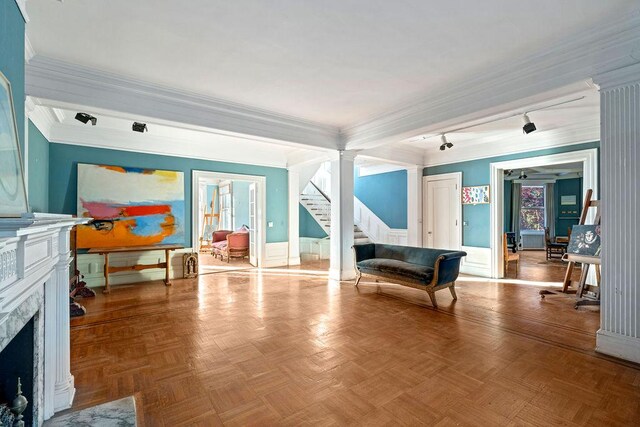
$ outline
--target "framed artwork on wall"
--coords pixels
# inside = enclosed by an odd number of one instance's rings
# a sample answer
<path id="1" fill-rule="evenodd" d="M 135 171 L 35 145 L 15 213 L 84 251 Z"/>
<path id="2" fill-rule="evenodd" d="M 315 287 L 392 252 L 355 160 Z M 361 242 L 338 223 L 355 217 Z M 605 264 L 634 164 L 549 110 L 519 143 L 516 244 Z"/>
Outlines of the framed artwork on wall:
<path id="1" fill-rule="evenodd" d="M 462 188 L 462 204 L 490 204 L 490 185 L 484 185 L 482 186 L 471 186 Z"/>
<path id="2" fill-rule="evenodd" d="M 184 211 L 185 207 L 184 184 L 184 172 L 118 166 L 87 164 L 79 163 L 77 167 L 78 187 L 77 213 L 79 217 L 90 217 L 94 219 L 87 225 L 78 226 L 77 243 L 78 248 L 106 248 L 174 244 L 183 244 L 185 235 Z"/>
<path id="3" fill-rule="evenodd" d="M 18 217 L 29 211 L 22 165 L 13 100 L 10 83 L 1 71 L 0 73 L 0 217 Z"/>

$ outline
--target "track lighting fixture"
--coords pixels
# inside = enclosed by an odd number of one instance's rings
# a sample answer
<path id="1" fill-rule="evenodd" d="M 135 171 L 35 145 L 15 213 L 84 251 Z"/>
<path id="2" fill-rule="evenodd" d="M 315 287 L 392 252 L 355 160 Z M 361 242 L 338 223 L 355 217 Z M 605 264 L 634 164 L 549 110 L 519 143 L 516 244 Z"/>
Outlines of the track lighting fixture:
<path id="1" fill-rule="evenodd" d="M 442 143 L 439 148 L 442 152 L 443 151 L 447 148 L 452 148 L 453 146 L 453 144 L 452 143 L 447 141 L 446 136 L 447 135 L 443 134 L 441 136 L 441 141 Z"/>
<path id="2" fill-rule="evenodd" d="M 513 173 L 514 172 L 513 169 L 507 169 L 509 170 L 504 170 L 505 177 L 506 176 L 511 176 Z"/>
<path id="3" fill-rule="evenodd" d="M 519 177 L 519 179 L 523 179 L 521 180 L 527 179 L 528 176 L 526 175 L 524 170 L 521 170 Z"/>
<path id="4" fill-rule="evenodd" d="M 536 127 L 534 123 L 530 121 L 530 120 L 526 112 L 523 116 L 524 124 L 523 128 L 523 132 L 524 134 L 528 134 L 535 131 Z"/>
<path id="5" fill-rule="evenodd" d="M 86 113 L 78 112 L 75 117 L 75 119 L 83 123 L 84 124 L 88 124 L 89 120 L 94 127 L 97 123 L 97 118 Z"/>
<path id="6" fill-rule="evenodd" d="M 132 130 L 136 132 L 144 133 L 144 132 L 148 131 L 147 125 L 145 123 L 135 122 L 134 122 L 132 126 Z"/>

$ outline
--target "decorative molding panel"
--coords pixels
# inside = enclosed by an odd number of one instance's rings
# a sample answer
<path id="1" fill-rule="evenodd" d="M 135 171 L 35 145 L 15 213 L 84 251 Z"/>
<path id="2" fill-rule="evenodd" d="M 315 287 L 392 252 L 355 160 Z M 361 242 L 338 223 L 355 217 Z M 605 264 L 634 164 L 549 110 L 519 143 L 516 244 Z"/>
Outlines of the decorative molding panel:
<path id="1" fill-rule="evenodd" d="M 478 247 L 462 246 L 463 251 L 467 252 L 467 256 L 462 258 L 460 271 L 463 273 L 483 277 L 491 277 L 491 249 Z"/>
<path id="2" fill-rule="evenodd" d="M 78 254 L 78 269 L 84 277 L 84 280 L 89 287 L 99 287 L 104 286 L 104 256 L 99 254 Z M 151 264 L 163 262 L 165 257 L 163 249 L 158 251 L 135 252 L 121 253 L 113 253 L 109 255 L 109 262 L 111 266 L 131 266 L 137 264 Z M 137 283 L 151 281 L 162 281 L 165 277 L 165 269 L 148 269 L 146 270 L 125 272 L 111 273 L 109 277 L 111 285 L 115 285 Z M 171 268 L 171 279 L 180 279 L 183 275 L 183 254 L 192 252 L 192 248 L 186 248 L 170 252 Z"/>
<path id="3" fill-rule="evenodd" d="M 36 54 L 25 67 L 26 87 L 26 94 L 30 96 L 83 106 L 104 109 L 219 130 L 240 136 L 252 136 L 274 141 L 284 141 L 337 150 L 340 141 L 339 130 L 335 128 L 226 101 L 164 87 L 45 57 Z"/>
<path id="4" fill-rule="evenodd" d="M 319 260 L 328 260 L 330 257 L 330 240 L 327 238 L 320 238 L 300 237 L 300 254 L 310 254 L 317 255 Z"/>
<path id="5" fill-rule="evenodd" d="M 354 197 L 354 221 L 371 240 L 376 243 L 381 243 L 401 245 L 407 245 L 407 229 L 393 229 L 388 226 L 356 197 Z"/>
<path id="6" fill-rule="evenodd" d="M 272 267 L 279 267 L 288 265 L 288 254 L 289 242 L 278 242 L 276 243 L 267 243 L 265 246 L 265 252 L 263 267 L 267 268 Z"/>

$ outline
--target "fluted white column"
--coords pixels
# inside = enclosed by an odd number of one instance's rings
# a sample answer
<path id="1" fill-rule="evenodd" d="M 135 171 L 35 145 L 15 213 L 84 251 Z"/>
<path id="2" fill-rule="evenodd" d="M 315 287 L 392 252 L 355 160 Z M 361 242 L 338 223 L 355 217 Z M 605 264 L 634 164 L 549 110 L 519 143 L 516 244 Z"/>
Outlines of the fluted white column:
<path id="1" fill-rule="evenodd" d="M 423 166 L 412 166 L 407 169 L 407 242 L 408 246 L 422 247 L 423 225 L 422 219 L 423 217 L 423 202 L 422 198 L 423 194 L 422 181 L 423 183 Z"/>
<path id="2" fill-rule="evenodd" d="M 340 150 L 336 159 L 331 162 L 331 213 L 330 258 L 330 278 L 337 280 L 350 280 L 355 278 L 354 258 L 352 248 L 354 241 L 354 166 L 355 152 Z"/>
<path id="3" fill-rule="evenodd" d="M 300 265 L 300 249 L 299 226 L 300 182 L 300 176 L 297 168 L 289 168 L 288 173 L 289 217 L 289 241 L 288 264 L 291 265 Z"/>
<path id="4" fill-rule="evenodd" d="M 597 351 L 636 362 L 640 362 L 640 265 L 638 257 L 640 250 L 640 194 L 638 188 L 640 181 L 640 63 L 598 76 L 593 80 L 600 86 L 601 102 L 601 172 L 602 255 L 601 326 L 597 334 Z"/>
<path id="5" fill-rule="evenodd" d="M 59 257 L 51 278 L 45 285 L 45 333 L 47 337 L 45 353 L 45 371 L 49 374 L 45 380 L 45 387 L 53 387 L 53 411 L 57 412 L 71 407 L 75 393 L 74 380 L 70 370 L 70 322 L 69 299 L 69 265 L 71 261 L 69 242 L 70 227 L 63 227 L 58 236 Z M 48 355 L 55 355 L 53 363 Z M 56 339 L 49 339 L 54 335 Z M 53 385 L 46 383 L 53 381 Z"/>

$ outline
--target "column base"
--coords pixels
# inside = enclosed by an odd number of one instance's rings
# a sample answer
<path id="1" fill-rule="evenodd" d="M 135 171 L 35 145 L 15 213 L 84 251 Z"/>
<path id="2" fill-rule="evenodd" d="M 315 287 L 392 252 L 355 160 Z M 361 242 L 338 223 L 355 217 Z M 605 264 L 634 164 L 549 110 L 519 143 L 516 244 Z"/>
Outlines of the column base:
<path id="1" fill-rule="evenodd" d="M 608 331 L 598 330 L 596 338 L 596 351 L 605 354 L 622 359 L 638 363 L 640 363 L 640 338 L 630 337 Z"/>
<path id="2" fill-rule="evenodd" d="M 293 257 L 288 259 L 288 265 L 299 265 L 301 264 L 301 260 L 300 257 Z"/>
<path id="3" fill-rule="evenodd" d="M 69 375 L 69 381 L 65 384 L 56 384 L 54 392 L 54 412 L 58 412 L 67 409 L 71 407 L 74 399 L 76 390 L 74 384 L 74 379 L 73 375 Z"/>
<path id="4" fill-rule="evenodd" d="M 356 273 L 354 268 L 341 270 L 340 269 L 330 268 L 329 273 L 329 278 L 333 280 L 344 281 L 355 280 L 356 276 Z"/>

